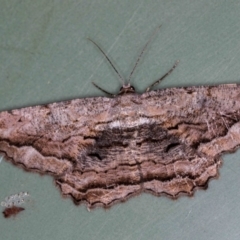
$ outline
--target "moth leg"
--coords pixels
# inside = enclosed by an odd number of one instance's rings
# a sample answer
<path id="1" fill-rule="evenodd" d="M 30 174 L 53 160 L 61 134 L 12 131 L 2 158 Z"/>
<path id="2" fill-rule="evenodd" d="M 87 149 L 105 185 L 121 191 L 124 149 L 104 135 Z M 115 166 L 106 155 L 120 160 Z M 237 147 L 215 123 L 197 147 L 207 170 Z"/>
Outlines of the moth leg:
<path id="1" fill-rule="evenodd" d="M 171 69 L 159 79 L 149 86 L 145 91 L 145 92 L 149 92 L 154 86 L 158 84 L 163 80 L 164 80 L 165 76 L 166 78 L 171 72 L 172 74 L 172 72 L 177 66 L 179 62 L 179 60 L 177 60 Z"/>
<path id="2" fill-rule="evenodd" d="M 93 82 L 92 83 L 96 88 L 109 95 L 113 97 L 116 95 L 113 94 L 108 92 L 102 88 L 98 86 L 98 85 Z"/>

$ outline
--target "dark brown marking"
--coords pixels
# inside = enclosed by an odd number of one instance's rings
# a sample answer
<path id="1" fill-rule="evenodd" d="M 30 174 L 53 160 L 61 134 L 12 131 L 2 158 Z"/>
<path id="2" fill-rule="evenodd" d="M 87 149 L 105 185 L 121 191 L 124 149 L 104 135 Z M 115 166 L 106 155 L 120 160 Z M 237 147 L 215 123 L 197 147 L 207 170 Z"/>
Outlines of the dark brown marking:
<path id="1" fill-rule="evenodd" d="M 15 216 L 14 217 L 22 211 L 26 209 L 23 209 L 25 208 L 14 206 L 6 208 L 5 208 L 3 212 L 2 212 L 5 218 L 10 218 L 11 216 Z"/>

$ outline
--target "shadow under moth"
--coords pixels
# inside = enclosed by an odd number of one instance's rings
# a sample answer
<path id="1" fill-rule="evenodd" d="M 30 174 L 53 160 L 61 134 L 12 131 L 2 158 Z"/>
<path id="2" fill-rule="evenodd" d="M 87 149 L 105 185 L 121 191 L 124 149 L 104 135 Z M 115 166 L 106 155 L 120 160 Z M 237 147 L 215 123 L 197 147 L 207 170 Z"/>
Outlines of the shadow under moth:
<path id="1" fill-rule="evenodd" d="M 151 38 L 141 52 L 129 79 L 128 84 L 124 83 L 118 95 L 111 98 L 107 97 L 96 97 L 79 99 L 1 112 L 0 117 L 0 153 L 13 163 L 27 170 L 52 175 L 56 184 L 64 196 L 70 196 L 76 204 L 84 202 L 90 207 L 99 206 L 107 207 L 142 192 L 147 192 L 158 196 L 164 194 L 174 198 L 178 197 L 180 193 L 192 195 L 195 189 L 206 187 L 209 179 L 217 177 L 219 167 L 221 163 L 221 154 L 234 151 L 240 144 L 240 86 L 236 84 L 227 84 L 223 85 L 161 89 L 154 91 L 150 91 L 151 87 L 158 83 L 174 70 L 177 63 L 162 77 L 149 87 L 145 93 L 137 94 L 129 82 L 134 71 Z M 121 79 L 123 79 L 106 55 L 96 43 L 90 40 L 99 48 Z"/>

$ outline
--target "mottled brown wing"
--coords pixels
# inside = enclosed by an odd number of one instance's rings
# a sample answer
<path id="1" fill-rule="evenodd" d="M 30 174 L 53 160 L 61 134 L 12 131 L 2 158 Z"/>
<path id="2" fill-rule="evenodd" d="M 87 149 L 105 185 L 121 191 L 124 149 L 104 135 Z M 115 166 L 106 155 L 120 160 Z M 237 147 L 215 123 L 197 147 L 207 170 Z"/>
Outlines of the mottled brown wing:
<path id="1" fill-rule="evenodd" d="M 191 195 L 196 187 L 205 187 L 209 178 L 217 176 L 221 161 L 219 157 L 222 152 L 234 150 L 240 144 L 239 123 L 239 117 L 240 101 L 239 97 L 240 89 L 237 85 L 222 85 L 214 87 L 200 87 L 176 88 L 154 91 L 142 95 L 130 94 L 119 96 L 113 99 L 103 98 L 90 98 L 50 104 L 46 106 L 40 106 L 0 113 L 0 151 L 15 163 L 23 166 L 27 170 L 32 170 L 52 174 L 64 195 L 70 195 L 76 203 L 86 202 L 89 207 L 99 205 L 107 207 L 115 202 L 124 200 L 129 197 L 144 191 L 150 192 L 157 195 L 164 193 L 176 198 L 181 192 Z"/>
<path id="2" fill-rule="evenodd" d="M 56 176 L 60 176 L 73 169 L 79 154 L 84 151 L 85 145 L 90 141 L 84 139 L 84 134 L 89 134 L 92 125 L 94 125 L 97 117 L 100 122 L 101 120 L 111 107 L 111 99 L 100 97 L 96 98 L 78 99 L 70 101 L 54 103 L 42 106 L 29 107 L 0 113 L 0 151 L 9 159 L 14 163 L 19 165 L 30 171 L 33 170 L 42 173 L 48 173 Z"/>
<path id="3" fill-rule="evenodd" d="M 162 193 L 175 197 L 180 193 L 192 194 L 195 188 L 200 187 L 207 187 L 208 179 L 218 176 L 218 169 L 221 163 L 220 157 L 222 153 L 234 151 L 240 145 L 240 85 L 232 84 L 218 86 L 178 88 L 167 89 L 143 95 L 143 105 L 147 106 L 147 117 L 157 119 L 158 124 L 164 133 L 167 140 L 165 145 L 161 140 L 162 152 L 154 152 L 151 171 L 150 164 L 145 162 L 141 165 L 148 166 L 145 168 L 141 166 L 142 174 L 146 179 L 143 186 L 144 190 L 158 195 Z"/>

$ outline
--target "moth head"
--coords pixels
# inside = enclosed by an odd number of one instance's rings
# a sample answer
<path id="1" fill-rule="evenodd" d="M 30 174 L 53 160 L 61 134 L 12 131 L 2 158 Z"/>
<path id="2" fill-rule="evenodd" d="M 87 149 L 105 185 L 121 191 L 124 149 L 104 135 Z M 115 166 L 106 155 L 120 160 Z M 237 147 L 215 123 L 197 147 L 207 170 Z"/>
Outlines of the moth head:
<path id="1" fill-rule="evenodd" d="M 129 93 L 135 93 L 135 88 L 134 87 L 130 85 L 130 84 L 129 82 L 126 86 L 125 83 L 120 89 L 118 95 L 121 95 Z"/>

